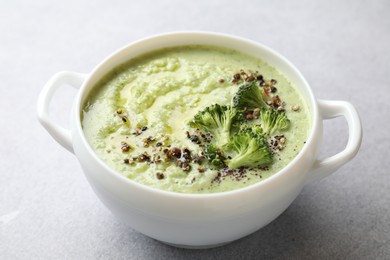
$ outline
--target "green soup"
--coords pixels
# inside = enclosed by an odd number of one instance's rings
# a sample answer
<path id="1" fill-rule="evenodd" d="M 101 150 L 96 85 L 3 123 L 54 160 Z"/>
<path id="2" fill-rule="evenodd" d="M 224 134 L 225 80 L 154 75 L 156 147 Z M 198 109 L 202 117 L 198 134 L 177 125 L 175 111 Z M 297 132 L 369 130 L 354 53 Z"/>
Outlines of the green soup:
<path id="1" fill-rule="evenodd" d="M 284 75 L 263 61 L 248 55 L 233 50 L 210 46 L 193 45 L 168 48 L 148 53 L 133 59 L 115 68 L 96 84 L 86 102 L 82 114 L 82 125 L 87 140 L 98 156 L 110 167 L 132 180 L 159 189 L 183 193 L 210 193 L 234 190 L 256 183 L 267 178 L 282 169 L 297 155 L 304 145 L 310 129 L 310 113 L 300 94 Z M 272 164 L 259 167 L 242 167 L 233 170 L 224 165 L 216 167 L 204 155 L 205 145 L 198 140 L 203 138 L 212 143 L 214 138 L 206 131 L 200 131 L 189 125 L 197 113 L 214 104 L 230 106 L 239 88 L 249 82 L 256 82 L 260 88 L 265 88 L 267 96 L 280 99 L 282 107 L 274 107 L 284 111 L 290 122 L 289 127 L 285 130 L 274 133 L 267 138 L 267 144 L 272 153 Z M 253 112 L 240 111 L 242 117 L 250 124 L 263 125 L 262 119 Z M 226 153 L 224 160 L 229 161 L 232 157 Z"/>

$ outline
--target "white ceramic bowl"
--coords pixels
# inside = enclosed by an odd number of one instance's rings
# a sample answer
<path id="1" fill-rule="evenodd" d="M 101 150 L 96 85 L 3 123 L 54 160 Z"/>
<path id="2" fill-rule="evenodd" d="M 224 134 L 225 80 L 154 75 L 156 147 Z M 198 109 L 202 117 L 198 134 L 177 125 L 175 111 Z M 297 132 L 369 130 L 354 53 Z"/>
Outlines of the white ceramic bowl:
<path id="1" fill-rule="evenodd" d="M 282 213 L 298 195 L 305 184 L 325 177 L 353 158 L 361 145 L 362 131 L 360 119 L 354 107 L 347 102 L 317 100 L 303 76 L 289 61 L 274 51 L 258 43 L 237 37 L 217 33 L 199 32 L 177 32 L 154 36 L 133 43 L 115 52 L 98 65 L 90 74 L 82 74 L 71 72 L 60 72 L 54 75 L 43 88 L 38 100 L 38 117 L 40 122 L 55 139 L 78 158 L 86 176 L 96 194 L 112 213 L 143 234 L 172 245 L 187 247 L 211 247 L 241 238 L 265 226 Z M 306 144 L 296 158 L 283 169 L 272 176 L 254 185 L 237 190 L 214 194 L 181 194 L 159 190 L 134 182 L 110 168 L 98 158 L 88 143 L 83 133 L 80 117 L 83 104 L 91 89 L 97 81 L 114 67 L 140 54 L 165 47 L 190 44 L 216 45 L 234 49 L 261 58 L 279 70 L 299 88 L 311 111 L 312 125 Z M 349 126 L 349 139 L 346 148 L 339 153 L 323 160 L 317 160 L 317 154 L 322 140 L 323 119 L 344 116 Z M 71 130 L 65 129 L 49 118 L 49 104 L 55 92 L 63 83 L 79 88 L 71 114 Z"/>

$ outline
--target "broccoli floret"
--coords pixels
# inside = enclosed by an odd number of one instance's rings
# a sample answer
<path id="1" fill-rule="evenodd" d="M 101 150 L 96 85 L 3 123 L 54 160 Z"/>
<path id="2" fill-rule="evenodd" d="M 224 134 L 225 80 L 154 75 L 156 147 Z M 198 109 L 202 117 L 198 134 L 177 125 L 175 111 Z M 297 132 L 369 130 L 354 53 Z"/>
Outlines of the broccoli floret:
<path id="1" fill-rule="evenodd" d="M 267 109 L 263 108 L 260 112 L 260 116 L 262 121 L 262 127 L 264 131 L 265 134 L 269 136 L 273 134 L 275 132 L 284 130 L 288 128 L 290 124 L 290 120 L 287 117 L 285 112 L 272 109 Z"/>
<path id="2" fill-rule="evenodd" d="M 226 145 L 229 141 L 231 133 L 231 129 L 233 125 L 241 121 L 241 115 L 238 114 L 236 109 L 229 106 L 223 106 L 217 104 L 207 107 L 203 110 L 198 112 L 194 117 L 194 119 L 190 122 L 190 126 L 194 128 L 198 128 L 205 131 L 210 132 L 213 136 L 215 144 L 219 147 Z"/>
<path id="3" fill-rule="evenodd" d="M 252 111 L 256 108 L 262 108 L 267 106 L 267 100 L 269 99 L 266 95 L 264 89 L 258 86 L 254 80 L 253 82 L 244 84 L 240 86 L 232 101 L 233 105 L 233 107 L 237 108 L 239 110 L 245 110 Z"/>
<path id="4" fill-rule="evenodd" d="M 253 133 L 260 136 L 263 136 L 263 130 L 261 126 L 262 125 L 248 124 L 242 124 L 239 131 L 241 133 L 250 132 L 248 133 Z"/>
<path id="5" fill-rule="evenodd" d="M 227 164 L 230 169 L 236 169 L 240 167 L 254 167 L 267 165 L 272 163 L 272 154 L 268 148 L 267 143 L 264 137 L 249 131 L 241 131 L 235 135 L 231 138 L 230 146 L 237 154 L 233 158 L 227 161 Z"/>
<path id="6" fill-rule="evenodd" d="M 207 159 L 212 165 L 217 167 L 218 168 L 225 166 L 225 164 L 224 162 L 226 158 L 224 157 L 223 153 L 224 152 L 214 145 L 210 144 L 212 145 L 207 145 L 204 150 L 204 154 Z"/>

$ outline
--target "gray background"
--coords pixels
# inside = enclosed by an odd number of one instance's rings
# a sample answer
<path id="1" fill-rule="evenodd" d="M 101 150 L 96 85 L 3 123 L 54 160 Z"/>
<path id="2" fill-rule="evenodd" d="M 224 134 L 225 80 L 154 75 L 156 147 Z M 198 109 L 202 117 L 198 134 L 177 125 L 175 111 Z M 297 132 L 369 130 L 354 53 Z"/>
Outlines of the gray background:
<path id="1" fill-rule="evenodd" d="M 236 258 L 252 259 L 390 259 L 390 150 L 389 132 L 390 66 L 390 1 L 190 1 L 106 1 L 14 1 L 0 0 L 0 7 L 0 213 L 0 259 L 197 259 Z M 88 73 L 101 60 L 118 48 L 146 36 L 175 30 L 206 30 L 234 34 L 260 42 L 272 47 L 292 61 L 306 77 L 318 98 L 347 100 L 354 104 L 360 113 L 364 128 L 364 140 L 360 151 L 355 159 L 328 178 L 307 186 L 290 207 L 276 220 L 256 233 L 223 247 L 206 250 L 185 250 L 167 246 L 136 232 L 113 217 L 96 198 L 86 180 L 75 157 L 57 144 L 37 122 L 35 112 L 38 93 L 46 82 L 56 71 L 67 70 Z M 341 118 L 325 122 L 325 136 L 321 157 L 327 156 L 342 150 L 346 143 L 348 134 L 345 120 Z M 60 123 L 67 125 L 70 106 L 75 93 L 71 88 L 63 88 L 57 95 L 52 106 L 53 115 Z"/>

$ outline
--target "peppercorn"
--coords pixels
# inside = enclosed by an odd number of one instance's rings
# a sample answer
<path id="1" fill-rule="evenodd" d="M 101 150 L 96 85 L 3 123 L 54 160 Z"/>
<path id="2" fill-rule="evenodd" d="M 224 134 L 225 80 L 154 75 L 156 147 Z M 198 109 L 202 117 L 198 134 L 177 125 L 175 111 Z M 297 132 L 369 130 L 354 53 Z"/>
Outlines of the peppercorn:
<path id="1" fill-rule="evenodd" d="M 181 167 L 183 171 L 187 172 L 191 170 L 191 165 L 187 163 L 183 163 L 182 167 Z"/>
<path id="2" fill-rule="evenodd" d="M 145 152 L 146 153 L 141 154 L 137 157 L 137 161 L 140 162 L 148 161 L 150 160 L 150 156 Z"/>
<path id="3" fill-rule="evenodd" d="M 162 178 L 163 180 L 165 176 L 164 175 L 162 172 L 157 172 L 156 175 L 157 179 L 161 180 Z"/>
<path id="4" fill-rule="evenodd" d="M 184 159 L 185 158 L 187 160 L 191 160 L 191 153 L 189 149 L 185 148 L 184 147 L 182 155 Z"/>
<path id="5" fill-rule="evenodd" d="M 179 158 L 181 157 L 181 150 L 178 148 L 174 147 L 174 149 L 173 147 L 171 153 L 174 157 Z"/>
<path id="6" fill-rule="evenodd" d="M 125 142 L 121 142 L 121 148 L 122 152 L 126 152 L 130 151 L 131 147 L 130 145 Z"/>
<path id="7" fill-rule="evenodd" d="M 247 82 L 251 82 L 255 80 L 255 77 L 251 75 L 247 77 L 246 80 Z"/>
<path id="8" fill-rule="evenodd" d="M 198 167 L 198 172 L 201 173 L 205 172 L 207 170 L 205 168 L 201 167 L 199 169 Z"/>
<path id="9" fill-rule="evenodd" d="M 240 80 L 241 76 L 239 73 L 235 73 L 237 74 L 234 74 L 232 81 L 234 83 L 236 83 Z"/>
<path id="10" fill-rule="evenodd" d="M 192 135 L 191 134 L 190 139 L 193 143 L 200 144 L 200 141 L 198 136 L 196 135 Z"/>

